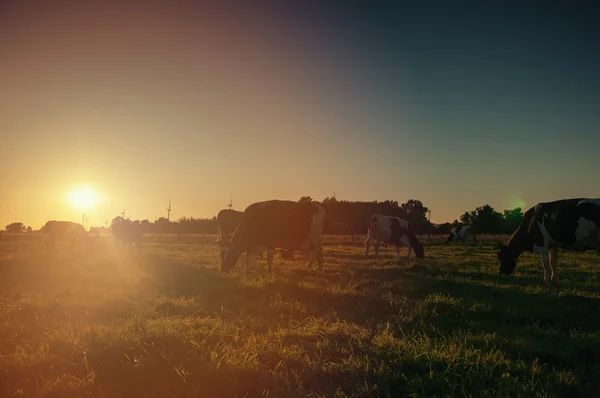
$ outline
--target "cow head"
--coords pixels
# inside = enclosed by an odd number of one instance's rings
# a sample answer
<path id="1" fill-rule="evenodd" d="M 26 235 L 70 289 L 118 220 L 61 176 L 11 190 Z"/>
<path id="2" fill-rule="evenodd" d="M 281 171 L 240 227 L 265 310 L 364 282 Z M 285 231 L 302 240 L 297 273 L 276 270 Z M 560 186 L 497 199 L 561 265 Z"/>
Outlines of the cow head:
<path id="1" fill-rule="evenodd" d="M 413 249 L 417 258 L 422 259 L 424 258 L 424 249 L 423 245 L 419 242 L 418 241 L 414 243 L 413 242 L 412 247 Z"/>
<path id="2" fill-rule="evenodd" d="M 221 263 L 221 272 L 228 273 L 234 268 L 241 253 L 241 250 L 228 244 L 223 244 L 225 245 L 221 245 L 220 251 Z"/>
<path id="3" fill-rule="evenodd" d="M 510 275 L 514 270 L 516 266 L 518 255 L 506 245 L 500 243 L 495 247 L 500 250 L 497 252 L 498 266 L 500 274 Z"/>
<path id="4" fill-rule="evenodd" d="M 454 235 L 451 231 L 445 242 L 445 246 L 446 245 L 451 242 L 453 241 Z"/>

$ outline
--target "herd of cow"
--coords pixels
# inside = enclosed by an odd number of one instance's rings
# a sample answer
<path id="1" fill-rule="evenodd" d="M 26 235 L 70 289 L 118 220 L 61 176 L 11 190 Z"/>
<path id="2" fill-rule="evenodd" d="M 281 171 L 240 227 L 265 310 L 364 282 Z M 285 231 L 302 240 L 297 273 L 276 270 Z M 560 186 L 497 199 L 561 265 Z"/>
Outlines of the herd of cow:
<path id="1" fill-rule="evenodd" d="M 218 236 L 217 242 L 220 248 L 221 271 L 228 273 L 233 269 L 242 253 L 246 253 L 245 267 L 254 256 L 267 252 L 268 273 L 271 273 L 275 250 L 279 249 L 284 258 L 292 260 L 294 251 L 299 251 L 308 256 L 308 268 L 317 262 L 320 270 L 323 266 L 323 255 L 321 237 L 327 214 L 327 208 L 320 202 L 297 202 L 281 200 L 270 200 L 251 204 L 242 212 L 225 209 L 217 214 Z M 574 198 L 536 204 L 525 212 L 520 224 L 505 245 L 499 243 L 497 255 L 499 273 L 510 275 L 514 271 L 519 255 L 526 251 L 540 254 L 546 283 L 553 280 L 556 274 L 557 252 L 559 248 L 573 251 L 600 250 L 600 199 Z M 365 257 L 368 257 L 370 247 L 373 242 L 377 258 L 380 244 L 393 245 L 396 249 L 397 259 L 401 260 L 399 252 L 402 245 L 408 248 L 407 259 L 413 250 L 418 259 L 424 259 L 424 249 L 409 222 L 401 218 L 374 213 L 368 221 Z M 66 238 L 75 241 L 86 241 L 93 247 L 91 238 L 80 224 L 62 221 L 49 221 L 44 228 L 46 245 L 54 247 L 56 238 Z M 124 224 L 111 232 L 116 240 L 140 247 L 143 234 L 132 224 Z M 470 225 L 453 228 L 445 243 L 456 241 L 476 243 L 475 234 Z"/>

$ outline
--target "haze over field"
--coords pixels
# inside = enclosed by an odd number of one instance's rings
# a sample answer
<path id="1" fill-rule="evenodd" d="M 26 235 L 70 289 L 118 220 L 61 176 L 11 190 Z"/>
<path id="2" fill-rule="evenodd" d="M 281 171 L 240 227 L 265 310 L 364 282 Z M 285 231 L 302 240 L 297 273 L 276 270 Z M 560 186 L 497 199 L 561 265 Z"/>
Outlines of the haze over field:
<path id="1" fill-rule="evenodd" d="M 431 222 L 453 221 L 463 212 L 487 203 L 500 210 L 568 197 L 598 196 L 597 177 L 600 117 L 600 68 L 598 6 L 591 2 L 582 4 L 554 3 L 535 8 L 518 3 L 490 6 L 478 3 L 381 6 L 377 9 L 344 2 L 339 7 L 303 5 L 286 7 L 169 5 L 93 5 L 28 7 L 17 2 L 2 2 L 0 13 L 0 133 L 0 191 L 2 195 L 0 227 L 17 220 L 38 229 L 48 218 L 80 221 L 84 209 L 92 225 L 101 225 L 127 208 L 127 214 L 138 220 L 165 216 L 169 197 L 173 198 L 173 216 L 211 217 L 227 205 L 230 191 L 238 211 L 255 201 L 277 198 L 297 200 L 304 194 L 319 200 L 332 195 L 349 200 L 420 200 L 432 210 Z M 93 189 L 94 198 L 72 193 L 78 187 Z"/>

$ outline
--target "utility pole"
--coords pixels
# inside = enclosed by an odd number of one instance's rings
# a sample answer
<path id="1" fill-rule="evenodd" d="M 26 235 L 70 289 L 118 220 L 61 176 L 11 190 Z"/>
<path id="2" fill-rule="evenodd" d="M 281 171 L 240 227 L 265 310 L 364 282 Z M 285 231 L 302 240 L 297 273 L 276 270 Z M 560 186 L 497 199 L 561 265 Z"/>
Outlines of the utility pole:
<path id="1" fill-rule="evenodd" d="M 429 240 L 431 240 L 431 231 L 433 227 L 431 223 L 431 210 L 428 210 L 428 214 L 429 230 Z"/>

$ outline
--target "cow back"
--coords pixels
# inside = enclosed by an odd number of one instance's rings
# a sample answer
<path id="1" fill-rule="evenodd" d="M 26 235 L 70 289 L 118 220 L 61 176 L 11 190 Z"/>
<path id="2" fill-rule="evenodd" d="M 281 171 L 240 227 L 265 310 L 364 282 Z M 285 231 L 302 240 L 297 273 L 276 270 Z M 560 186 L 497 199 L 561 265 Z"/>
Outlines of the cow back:
<path id="1" fill-rule="evenodd" d="M 231 239 L 232 245 L 245 249 L 263 245 L 282 248 L 300 248 L 309 235 L 313 217 L 318 214 L 320 203 L 314 201 L 309 203 L 277 200 L 258 202 L 247 207 L 237 229 Z"/>

